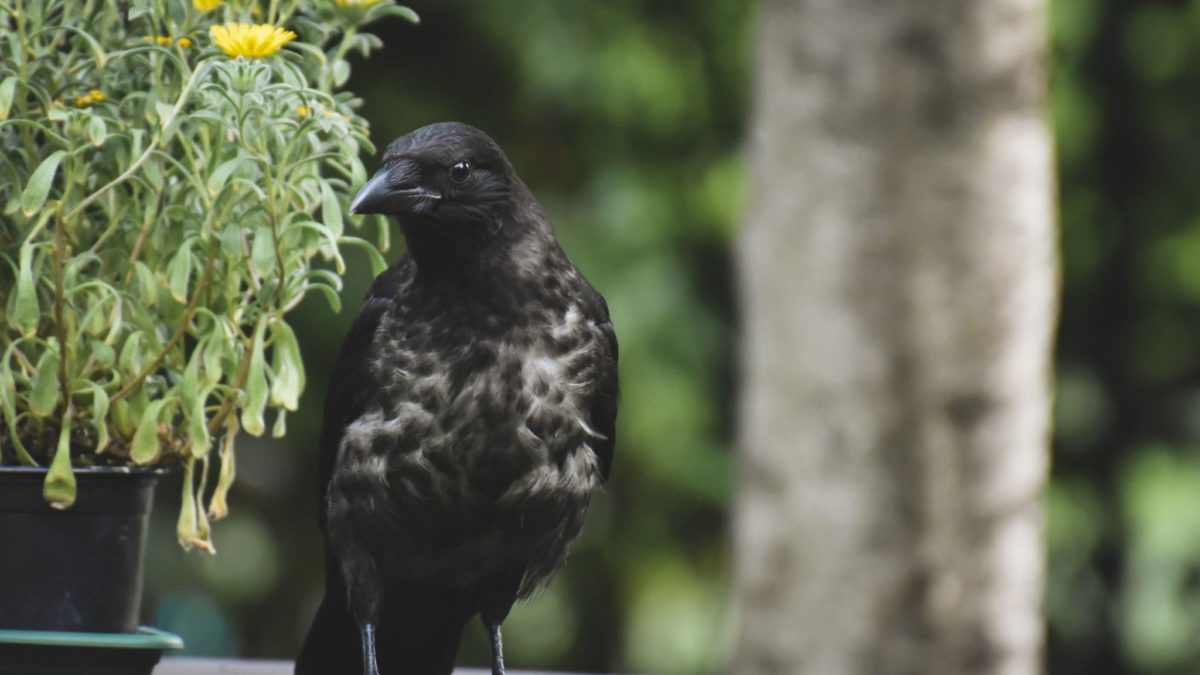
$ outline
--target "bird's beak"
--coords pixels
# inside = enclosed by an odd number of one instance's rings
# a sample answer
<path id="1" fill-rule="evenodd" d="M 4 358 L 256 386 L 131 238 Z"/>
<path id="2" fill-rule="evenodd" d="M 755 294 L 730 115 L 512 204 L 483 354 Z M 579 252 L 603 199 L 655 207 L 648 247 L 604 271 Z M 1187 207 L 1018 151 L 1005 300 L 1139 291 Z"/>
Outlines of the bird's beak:
<path id="1" fill-rule="evenodd" d="M 351 203 L 350 210 L 351 214 L 394 214 L 412 211 L 416 203 L 441 199 L 441 195 L 427 190 L 421 187 L 406 187 L 389 185 L 389 172 L 384 169 L 371 178 L 358 192 Z"/>

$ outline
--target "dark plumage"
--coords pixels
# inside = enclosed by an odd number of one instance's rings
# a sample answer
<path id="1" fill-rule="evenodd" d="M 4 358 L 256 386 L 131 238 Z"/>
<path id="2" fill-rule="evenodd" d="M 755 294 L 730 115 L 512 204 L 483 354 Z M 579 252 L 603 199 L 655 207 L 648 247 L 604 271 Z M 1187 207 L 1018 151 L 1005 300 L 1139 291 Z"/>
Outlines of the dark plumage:
<path id="1" fill-rule="evenodd" d="M 548 582 L 579 534 L 588 502 L 608 476 L 612 462 L 617 400 L 617 345 L 605 302 L 560 249 L 545 213 L 496 144 L 485 133 L 464 124 L 444 123 L 421 128 L 390 144 L 380 169 L 354 200 L 352 212 L 397 215 L 409 252 L 375 281 L 344 344 L 328 391 L 321 445 L 320 486 L 327 569 L 327 592 L 297 661 L 298 675 L 375 674 L 374 651 L 380 672 L 437 675 L 451 672 L 462 629 L 478 613 L 493 637 L 493 672 L 503 672 L 499 627 L 513 604 Z"/>

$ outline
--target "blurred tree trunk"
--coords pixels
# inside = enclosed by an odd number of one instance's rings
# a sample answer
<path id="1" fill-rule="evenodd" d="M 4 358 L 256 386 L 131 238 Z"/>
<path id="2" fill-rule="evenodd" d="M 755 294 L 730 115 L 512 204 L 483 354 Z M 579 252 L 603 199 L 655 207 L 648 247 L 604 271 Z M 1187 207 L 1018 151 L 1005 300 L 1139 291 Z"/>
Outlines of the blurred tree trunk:
<path id="1" fill-rule="evenodd" d="M 1051 140 L 1045 118 L 1045 0 L 764 0 L 761 10 L 752 147 L 756 198 L 738 252 L 744 316 L 741 434 L 744 468 L 736 518 L 737 591 L 742 612 L 741 640 L 733 672 L 888 675 L 1031 674 L 1041 670 L 1043 556 L 1040 497 L 1047 471 L 1050 357 L 1056 289 Z"/>

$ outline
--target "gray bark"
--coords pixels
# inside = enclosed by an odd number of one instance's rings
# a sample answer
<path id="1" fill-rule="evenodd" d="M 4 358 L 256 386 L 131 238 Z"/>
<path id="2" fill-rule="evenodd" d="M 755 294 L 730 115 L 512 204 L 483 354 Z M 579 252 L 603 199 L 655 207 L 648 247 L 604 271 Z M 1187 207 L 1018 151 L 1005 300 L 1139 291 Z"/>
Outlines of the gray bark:
<path id="1" fill-rule="evenodd" d="M 991 674 L 1028 675 L 1041 670 L 1043 553 L 1040 497 L 1047 471 L 1050 362 L 1057 274 L 1051 141 L 1045 118 L 1045 0 L 765 0 L 761 6 L 752 154 L 756 196 L 740 241 L 739 264 L 744 312 L 742 363 L 745 380 L 740 412 L 743 472 L 735 519 L 736 589 L 740 604 L 741 636 L 733 672 L 743 675 L 786 673 L 889 675 Z"/>

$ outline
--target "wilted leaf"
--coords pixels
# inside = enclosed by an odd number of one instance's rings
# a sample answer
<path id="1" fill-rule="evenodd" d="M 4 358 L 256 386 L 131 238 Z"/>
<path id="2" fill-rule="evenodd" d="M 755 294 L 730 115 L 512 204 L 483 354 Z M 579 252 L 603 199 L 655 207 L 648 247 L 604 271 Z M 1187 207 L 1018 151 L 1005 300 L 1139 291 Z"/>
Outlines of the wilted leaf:
<path id="1" fill-rule="evenodd" d="M 71 466 L 70 445 L 70 437 L 72 425 L 72 415 L 70 411 L 63 418 L 55 453 L 43 485 L 43 497 L 52 508 L 63 510 L 70 508 L 76 500 L 76 480 Z"/>
<path id="2" fill-rule="evenodd" d="M 286 421 L 287 411 L 283 409 L 277 409 L 272 429 L 272 437 L 278 439 L 286 437 Z"/>
<path id="3" fill-rule="evenodd" d="M 253 341 L 249 355 L 250 361 L 245 388 L 245 400 L 242 408 L 241 425 L 250 435 L 261 436 L 265 429 L 264 411 L 268 400 L 268 384 L 266 380 L 264 354 L 264 337 L 267 319 L 266 315 L 260 315 L 256 325 Z"/>
<path id="4" fill-rule="evenodd" d="M 162 399 L 151 402 L 144 412 L 131 442 L 130 457 L 134 462 L 140 465 L 147 465 L 156 461 L 161 453 L 162 445 L 158 433 L 160 412 L 170 399 Z"/>
<path id="5" fill-rule="evenodd" d="M 235 456 L 233 450 L 233 444 L 238 431 L 237 417 L 230 415 L 226 420 L 226 427 L 221 441 L 220 454 L 220 468 L 218 481 L 211 498 L 208 513 L 213 520 L 220 520 L 228 514 L 227 496 L 236 475 Z"/>
<path id="6" fill-rule="evenodd" d="M 195 395 L 188 419 L 188 430 L 191 456 L 198 459 L 207 456 L 211 445 L 211 439 L 207 429 L 207 422 L 205 410 L 205 404 L 207 397 L 207 389 Z"/>
<path id="7" fill-rule="evenodd" d="M 302 359 L 297 340 L 290 326 L 281 319 L 272 322 L 273 345 L 272 350 L 272 370 L 274 377 L 271 390 L 271 405 L 281 406 L 288 410 L 295 411 L 298 406 L 298 399 L 304 388 L 304 373 Z"/>

